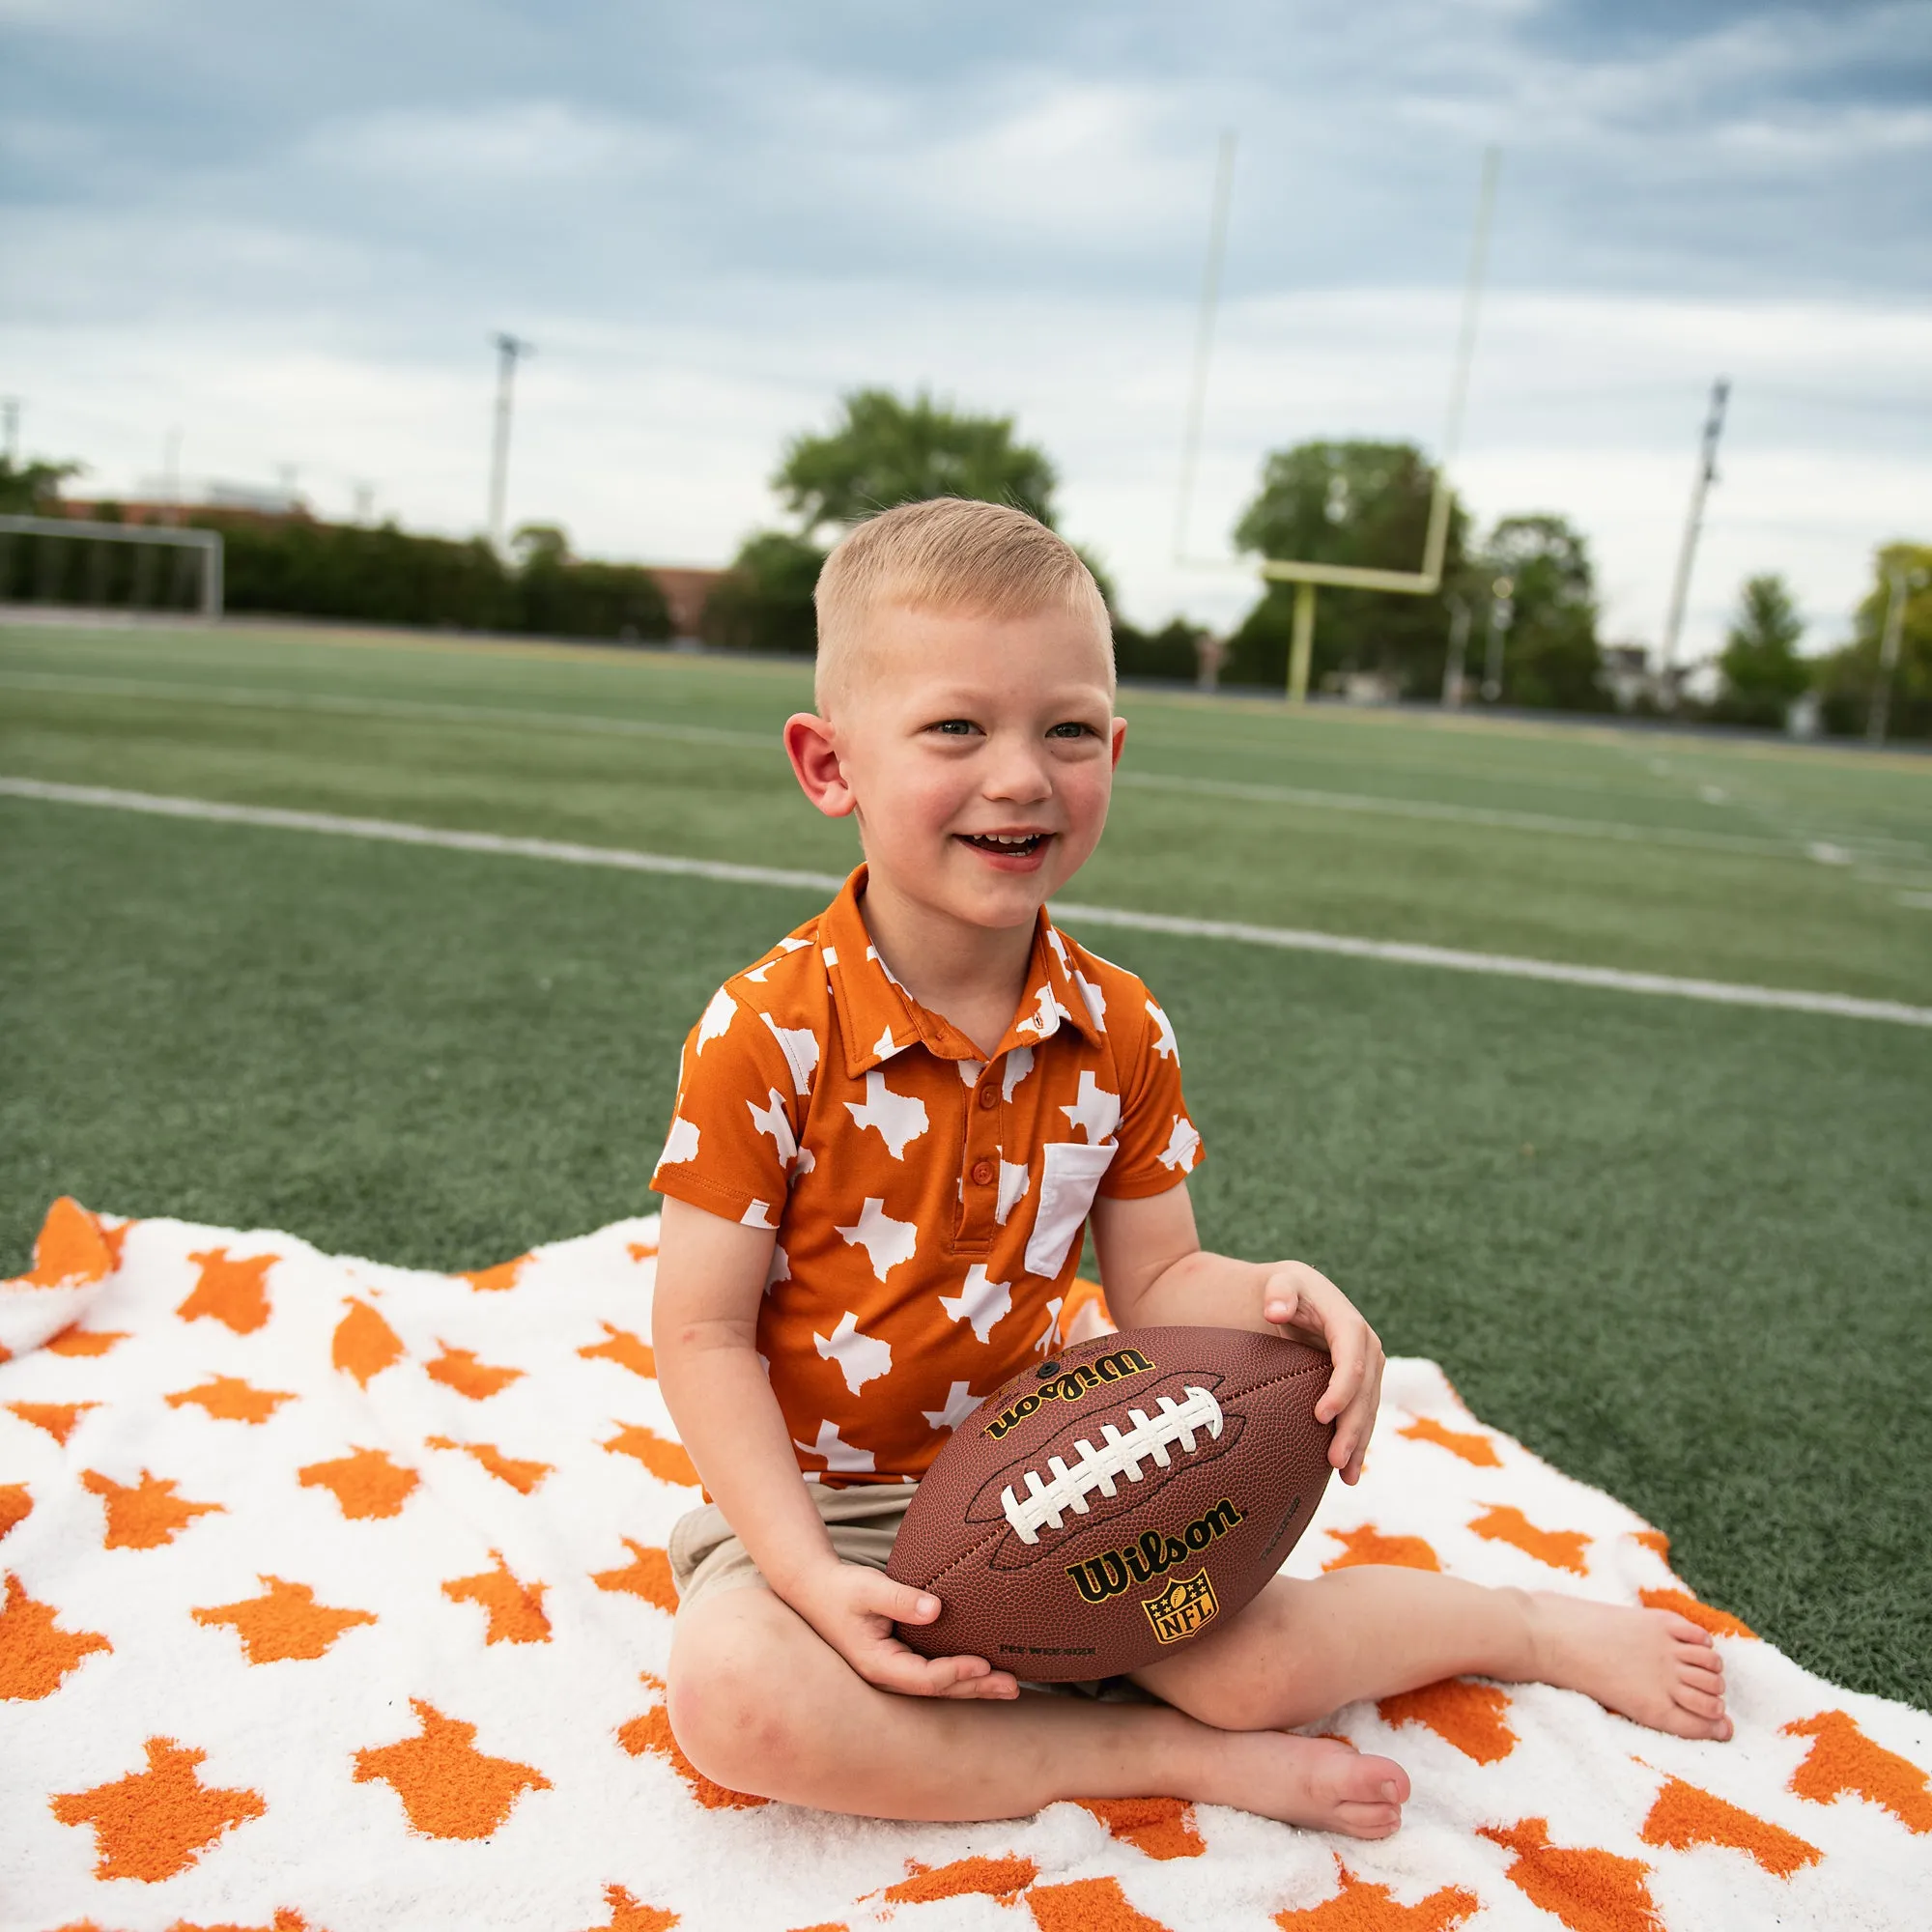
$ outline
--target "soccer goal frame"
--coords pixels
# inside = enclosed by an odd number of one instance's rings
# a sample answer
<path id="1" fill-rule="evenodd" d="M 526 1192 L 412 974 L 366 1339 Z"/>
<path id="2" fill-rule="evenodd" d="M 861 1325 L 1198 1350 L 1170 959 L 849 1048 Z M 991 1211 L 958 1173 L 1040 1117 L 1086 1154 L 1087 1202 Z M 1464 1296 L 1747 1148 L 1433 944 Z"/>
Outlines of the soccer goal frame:
<path id="1" fill-rule="evenodd" d="M 8 514 L 0 516 L 0 587 L 11 582 L 11 559 L 6 554 L 15 537 L 99 545 L 103 544 L 138 545 L 197 554 L 199 561 L 198 615 L 209 621 L 219 621 L 224 610 L 224 543 L 218 531 L 165 525 L 112 523 L 92 520 Z M 126 604 L 59 606 L 64 609 L 101 609 L 121 612 L 166 609 L 131 601 Z M 137 571 L 134 591 L 138 596 L 142 578 Z M 18 606 L 31 600 L 4 599 Z"/>

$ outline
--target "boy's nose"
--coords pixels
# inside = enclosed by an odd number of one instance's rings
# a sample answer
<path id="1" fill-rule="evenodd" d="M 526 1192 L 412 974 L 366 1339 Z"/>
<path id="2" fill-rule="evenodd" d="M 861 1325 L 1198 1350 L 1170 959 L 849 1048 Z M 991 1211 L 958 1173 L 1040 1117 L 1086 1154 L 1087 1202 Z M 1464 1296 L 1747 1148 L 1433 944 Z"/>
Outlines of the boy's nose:
<path id="1" fill-rule="evenodd" d="M 982 787 L 985 797 L 1018 803 L 1033 803 L 1051 797 L 1053 789 L 1043 750 L 1025 740 L 1004 741 L 995 738 L 992 756 Z"/>

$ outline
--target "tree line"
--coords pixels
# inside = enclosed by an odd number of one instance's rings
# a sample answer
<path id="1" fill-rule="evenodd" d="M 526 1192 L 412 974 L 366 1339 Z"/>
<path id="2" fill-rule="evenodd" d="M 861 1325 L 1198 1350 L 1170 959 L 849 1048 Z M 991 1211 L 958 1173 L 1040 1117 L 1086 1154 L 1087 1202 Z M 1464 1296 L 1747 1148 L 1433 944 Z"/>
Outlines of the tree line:
<path id="1" fill-rule="evenodd" d="M 1437 699 L 1460 635 L 1466 690 L 1504 706 L 1584 712 L 1669 708 L 1675 715 L 1775 727 L 1810 693 L 1826 730 L 1862 732 L 1877 690 L 1893 582 L 1904 592 L 1889 697 L 1891 736 L 1932 738 L 1932 547 L 1899 543 L 1882 549 L 1847 641 L 1822 658 L 1800 655 L 1804 622 L 1781 575 L 1757 575 L 1743 584 L 1710 697 L 1701 701 L 1633 671 L 1629 647 L 1605 646 L 1590 546 L 1569 519 L 1548 511 L 1505 516 L 1483 531 L 1452 496 L 1440 586 L 1429 596 L 1322 587 L 1311 671 L 1313 689 L 1353 689 L 1360 679 L 1387 697 Z M 556 526 L 526 525 L 504 557 L 480 538 L 463 542 L 374 527 L 196 510 L 186 520 L 224 532 L 231 610 L 648 642 L 669 637 L 672 620 L 649 568 L 576 558 Z M 832 427 L 790 438 L 770 481 L 791 526 L 753 530 L 709 595 L 701 624 L 703 640 L 719 647 L 808 655 L 816 647 L 811 592 L 830 545 L 851 524 L 899 502 L 950 495 L 1013 503 L 1056 526 L 1059 474 L 1044 450 L 1020 439 L 1013 417 L 960 412 L 929 397 L 867 388 L 848 393 Z M 1435 477 L 1425 454 L 1411 443 L 1321 439 L 1271 453 L 1233 533 L 1236 551 L 1258 558 L 1415 570 L 1422 556 Z M 1117 668 L 1125 678 L 1195 683 L 1208 653 L 1223 685 L 1280 689 L 1286 681 L 1293 624 L 1293 585 L 1269 583 L 1228 639 L 1213 639 L 1179 616 L 1152 632 L 1125 620 L 1100 559 L 1088 555 L 1113 614 Z M 53 504 L 75 466 L 0 461 L 0 510 Z M 0 598 L 44 597 L 48 561 L 18 542 L 0 553 Z M 89 586 L 65 592 L 67 601 L 99 601 L 103 573 L 137 569 L 135 558 L 95 558 Z"/>

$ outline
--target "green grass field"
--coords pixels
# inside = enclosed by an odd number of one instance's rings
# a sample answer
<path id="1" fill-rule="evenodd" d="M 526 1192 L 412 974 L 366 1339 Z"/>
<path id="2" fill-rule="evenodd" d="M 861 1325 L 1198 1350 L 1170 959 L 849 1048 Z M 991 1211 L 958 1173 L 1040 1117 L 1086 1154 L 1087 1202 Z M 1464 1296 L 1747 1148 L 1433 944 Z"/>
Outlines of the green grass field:
<path id="1" fill-rule="evenodd" d="M 1151 982 L 1175 1018 L 1210 1158 L 1193 1182 L 1207 1238 L 1238 1253 L 1301 1255 L 1339 1279 L 1397 1350 L 1437 1357 L 1480 1414 L 1668 1530 L 1685 1578 L 1817 1670 L 1932 1708 L 1932 1546 L 1921 1472 L 1931 1464 L 1932 1030 L 1367 962 L 1108 927 L 1091 938 Z M 678 1042 L 714 984 L 814 907 L 812 894 L 0 798 L 0 1271 L 19 1266 L 49 1198 L 64 1190 L 110 1210 L 287 1228 L 327 1247 L 424 1265 L 475 1265 L 639 1209 L 668 1110 Z M 1095 904 L 1932 1005 L 1932 762 L 1683 737 L 1361 714 L 1127 693 L 1130 743 L 1108 838 L 1072 895 Z M 851 832 L 810 813 L 776 749 L 776 725 L 809 692 L 799 668 L 696 658 L 307 631 L 0 631 L 0 774 L 826 871 L 852 862 Z"/>

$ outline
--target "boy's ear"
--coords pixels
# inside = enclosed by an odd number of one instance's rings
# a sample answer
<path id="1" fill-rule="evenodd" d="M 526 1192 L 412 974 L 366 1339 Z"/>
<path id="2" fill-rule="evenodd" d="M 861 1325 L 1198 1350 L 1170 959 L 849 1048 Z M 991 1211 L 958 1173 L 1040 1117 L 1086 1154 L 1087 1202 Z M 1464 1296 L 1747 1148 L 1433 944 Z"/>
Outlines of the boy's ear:
<path id="1" fill-rule="evenodd" d="M 1127 719 L 1117 717 L 1112 721 L 1111 735 L 1111 765 L 1117 769 L 1122 753 L 1127 731 Z"/>
<path id="2" fill-rule="evenodd" d="M 856 809 L 857 799 L 847 780 L 828 722 L 814 714 L 800 713 L 787 720 L 783 732 L 784 745 L 794 773 L 804 792 L 816 809 L 829 817 L 848 816 Z"/>

